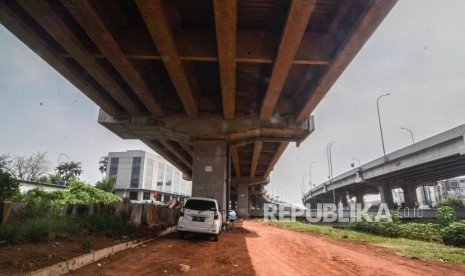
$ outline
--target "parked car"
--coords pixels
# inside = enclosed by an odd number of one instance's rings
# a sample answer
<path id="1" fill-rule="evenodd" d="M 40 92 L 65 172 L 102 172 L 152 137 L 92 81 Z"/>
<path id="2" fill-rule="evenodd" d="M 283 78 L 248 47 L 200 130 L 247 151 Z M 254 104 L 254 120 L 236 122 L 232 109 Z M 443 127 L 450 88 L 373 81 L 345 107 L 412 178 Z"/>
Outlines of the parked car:
<path id="1" fill-rule="evenodd" d="M 229 221 L 232 222 L 236 220 L 237 218 L 237 212 L 236 214 L 235 210 L 229 210 Z"/>
<path id="2" fill-rule="evenodd" d="M 199 233 L 208 234 L 213 235 L 214 241 L 218 241 L 221 229 L 222 229 L 222 215 L 219 210 L 218 203 L 215 199 L 196 197 L 188 198 L 181 211 L 181 216 L 178 221 L 178 237 L 183 238 L 185 233 L 189 232 L 192 233 Z"/>

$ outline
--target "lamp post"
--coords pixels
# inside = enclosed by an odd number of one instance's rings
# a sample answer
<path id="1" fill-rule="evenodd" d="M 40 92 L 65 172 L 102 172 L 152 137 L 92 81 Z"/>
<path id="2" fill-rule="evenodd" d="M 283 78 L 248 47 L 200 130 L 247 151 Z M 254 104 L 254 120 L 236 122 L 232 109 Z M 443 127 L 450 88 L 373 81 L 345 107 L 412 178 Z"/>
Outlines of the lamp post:
<path id="1" fill-rule="evenodd" d="M 333 179 L 332 159 L 331 152 L 331 148 L 335 143 L 336 142 L 331 142 L 327 144 L 327 153 L 328 167 L 330 183 L 332 188 L 333 200 L 333 204 L 337 203 L 336 202 L 335 197 L 335 193 L 332 179 Z"/>
<path id="2" fill-rule="evenodd" d="M 361 165 L 361 164 L 360 160 L 356 158 L 351 158 L 354 160 L 358 162 L 358 167 L 362 166 Z M 354 166 L 353 162 L 352 164 L 351 164 L 353 168 Z"/>
<path id="3" fill-rule="evenodd" d="M 311 189 L 312 187 L 312 174 L 311 169 L 313 164 L 317 162 L 316 161 L 312 161 L 309 165 L 309 185 Z"/>
<path id="4" fill-rule="evenodd" d="M 401 127 L 401 130 L 405 130 L 409 132 L 412 140 L 412 144 L 414 144 L 415 143 L 413 133 L 409 128 Z"/>
<path id="5" fill-rule="evenodd" d="M 377 108 L 379 123 L 381 138 L 383 150 L 383 153 L 384 159 L 386 155 L 385 150 L 384 140 L 382 128 L 380 113 L 379 106 L 379 100 L 383 97 L 388 96 L 391 94 L 389 93 L 381 95 L 377 98 Z"/>

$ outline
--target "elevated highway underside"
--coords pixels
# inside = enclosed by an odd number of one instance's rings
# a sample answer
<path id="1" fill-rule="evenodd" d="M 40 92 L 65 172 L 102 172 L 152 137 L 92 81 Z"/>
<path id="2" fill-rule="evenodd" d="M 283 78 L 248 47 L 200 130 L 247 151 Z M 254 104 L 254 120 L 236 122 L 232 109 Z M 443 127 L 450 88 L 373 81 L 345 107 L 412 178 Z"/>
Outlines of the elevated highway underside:
<path id="1" fill-rule="evenodd" d="M 139 139 L 183 171 L 185 178 L 197 181 L 225 181 L 225 172 L 213 177 L 201 176 L 195 177 L 196 151 L 198 159 L 217 153 L 229 153 L 232 159 L 231 182 L 265 182 L 274 166 L 290 142 L 300 143 L 313 131 L 314 125 L 309 116 L 334 83 L 398 0 L 256 0 L 252 1 L 206 0 L 134 0 L 43 0 L 0 0 L 0 22 L 101 108 L 99 122 L 123 139 Z M 195 149 L 197 141 L 221 141 L 209 149 L 204 146 Z M 210 160 L 224 172 L 228 162 Z"/>

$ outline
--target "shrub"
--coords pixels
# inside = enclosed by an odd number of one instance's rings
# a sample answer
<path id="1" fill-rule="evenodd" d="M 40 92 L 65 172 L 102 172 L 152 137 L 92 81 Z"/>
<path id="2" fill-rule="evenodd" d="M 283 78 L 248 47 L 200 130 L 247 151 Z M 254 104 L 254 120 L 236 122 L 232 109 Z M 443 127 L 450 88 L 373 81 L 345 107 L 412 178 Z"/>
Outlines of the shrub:
<path id="1" fill-rule="evenodd" d="M 70 180 L 70 188 L 69 192 L 70 194 L 69 199 L 69 203 L 74 204 L 84 204 L 103 203 L 105 204 L 122 201 L 119 197 L 115 195 L 96 188 L 95 187 L 80 181 L 76 180 Z"/>
<path id="2" fill-rule="evenodd" d="M 22 201 L 26 203 L 26 209 L 24 213 L 24 217 L 32 217 L 48 215 L 54 215 L 58 214 L 68 200 L 69 195 L 68 192 L 59 191 L 47 192 L 40 188 L 34 188 L 36 189 L 29 190 L 23 197 Z"/>
<path id="3" fill-rule="evenodd" d="M 455 210 L 460 209 L 465 209 L 465 205 L 463 200 L 457 197 L 453 196 L 449 196 L 447 199 L 442 202 L 438 204 L 438 207 L 447 206 L 451 207 Z"/>
<path id="4" fill-rule="evenodd" d="M 362 216 L 360 221 L 354 221 L 349 224 L 349 228 L 358 231 L 378 235 L 389 237 L 398 237 L 399 235 L 398 223 L 394 221 L 390 222 L 386 219 L 381 219 L 375 222 L 374 216 L 368 215 L 372 221 L 369 221 Z"/>
<path id="5" fill-rule="evenodd" d="M 74 234 L 83 233 L 108 235 L 112 237 L 133 236 L 137 234 L 137 228 L 131 225 L 117 216 L 113 215 L 95 215 L 84 217 L 62 217 L 52 216 L 44 218 L 29 218 L 16 223 L 6 225 L 0 228 L 0 240 L 4 240 L 11 244 L 19 244 L 29 242 L 37 242 L 48 239 L 64 233 Z"/>
<path id="6" fill-rule="evenodd" d="M 408 223 L 406 224 L 402 224 L 398 225 L 399 231 L 399 237 L 416 240 L 420 240 L 430 242 L 442 243 L 441 227 L 440 225 L 431 223 Z"/>
<path id="7" fill-rule="evenodd" d="M 361 232 L 393 238 L 403 238 L 433 242 L 442 242 L 441 231 L 441 226 L 436 224 L 430 223 L 422 224 L 424 223 L 413 223 L 401 224 L 396 216 L 391 223 L 386 219 L 381 219 L 378 221 L 374 221 L 374 217 L 371 223 L 362 217 L 362 220 L 357 222 L 351 222 L 348 228 Z M 396 212 L 392 212 L 393 215 Z"/>
<path id="8" fill-rule="evenodd" d="M 461 221 L 459 222 L 454 222 L 452 223 L 447 227 L 443 229 L 442 234 L 443 242 L 447 245 L 451 245 L 460 247 L 464 247 L 465 245 L 465 221 Z"/>
<path id="9" fill-rule="evenodd" d="M 119 197 L 115 195 L 96 188 L 83 182 L 76 180 L 72 180 L 70 183 L 70 191 L 59 191 L 47 192 L 39 188 L 32 189 L 25 194 L 22 201 L 26 203 L 26 212 L 23 214 L 27 217 L 31 217 L 49 215 L 57 215 L 62 210 L 66 203 L 90 205 L 95 203 L 108 204 L 115 202 L 122 201 Z"/>
<path id="10" fill-rule="evenodd" d="M 439 224 L 443 225 L 441 226 L 446 226 L 450 225 L 454 220 L 455 222 L 455 213 L 453 208 L 449 206 L 444 205 L 444 206 L 439 207 L 437 211 L 437 217 Z"/>

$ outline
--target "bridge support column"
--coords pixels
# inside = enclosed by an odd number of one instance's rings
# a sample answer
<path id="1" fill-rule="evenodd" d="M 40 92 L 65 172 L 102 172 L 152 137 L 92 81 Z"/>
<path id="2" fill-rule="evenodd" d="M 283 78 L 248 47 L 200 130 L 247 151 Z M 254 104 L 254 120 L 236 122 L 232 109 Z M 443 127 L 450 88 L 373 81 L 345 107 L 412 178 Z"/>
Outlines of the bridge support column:
<path id="1" fill-rule="evenodd" d="M 336 198 L 336 205 L 339 210 L 340 207 L 343 208 L 345 204 L 344 203 L 343 196 L 339 195 L 337 195 Z"/>
<path id="2" fill-rule="evenodd" d="M 343 205 L 341 206 L 347 206 L 348 204 L 347 200 L 345 195 L 339 195 L 338 198 L 338 204 L 339 202 Z"/>
<path id="3" fill-rule="evenodd" d="M 364 201 L 364 194 L 357 194 L 355 195 L 356 199 L 356 204 L 360 203 L 362 204 L 362 208 L 363 208 L 365 204 Z"/>
<path id="4" fill-rule="evenodd" d="M 402 189 L 404 194 L 405 206 L 411 208 L 418 206 L 418 201 L 416 189 L 418 187 L 414 184 L 412 183 L 408 183 L 401 186 Z"/>
<path id="5" fill-rule="evenodd" d="M 378 186 L 378 187 L 381 199 L 381 203 L 386 203 L 388 206 L 388 208 L 394 208 L 394 204 L 392 194 L 392 190 L 386 185 L 385 185 Z"/>
<path id="6" fill-rule="evenodd" d="M 250 209 L 249 200 L 249 186 L 245 184 L 239 184 L 236 186 L 237 192 L 237 204 L 236 211 L 238 216 L 242 218 L 242 217 L 246 218 L 249 214 L 249 207 Z"/>
<path id="7" fill-rule="evenodd" d="M 226 178 L 226 164 L 227 146 L 225 141 L 221 140 L 196 140 L 193 145 L 193 167 L 192 176 L 193 180 L 192 191 L 192 196 L 213 198 L 217 200 L 221 209 L 226 209 L 226 186 L 225 182 Z"/>

